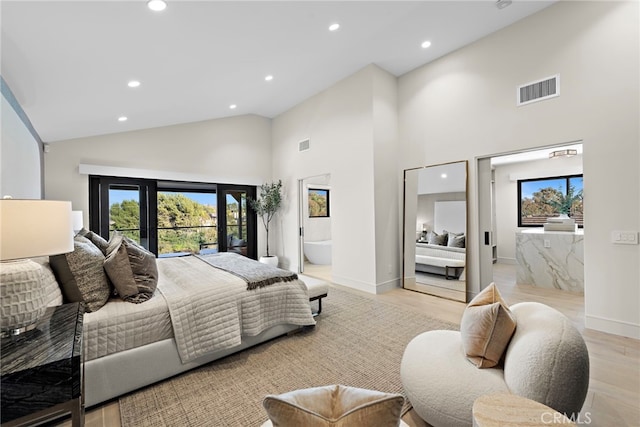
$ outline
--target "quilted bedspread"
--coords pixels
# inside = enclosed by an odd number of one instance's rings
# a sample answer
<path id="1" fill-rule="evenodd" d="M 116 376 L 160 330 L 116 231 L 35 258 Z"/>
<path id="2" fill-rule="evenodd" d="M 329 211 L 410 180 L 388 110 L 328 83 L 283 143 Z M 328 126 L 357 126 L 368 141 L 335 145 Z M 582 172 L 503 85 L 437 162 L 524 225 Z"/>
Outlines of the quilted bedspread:
<path id="1" fill-rule="evenodd" d="M 315 324 L 311 311 L 306 286 L 300 281 L 278 282 L 266 287 L 246 291 L 247 283 L 235 275 L 213 267 L 194 256 L 158 259 L 159 280 L 158 289 L 167 301 L 175 338 L 181 359 L 185 363 L 211 352 L 240 345 L 242 335 L 256 335 L 274 325 L 284 323 L 299 325 L 311 325 Z"/>

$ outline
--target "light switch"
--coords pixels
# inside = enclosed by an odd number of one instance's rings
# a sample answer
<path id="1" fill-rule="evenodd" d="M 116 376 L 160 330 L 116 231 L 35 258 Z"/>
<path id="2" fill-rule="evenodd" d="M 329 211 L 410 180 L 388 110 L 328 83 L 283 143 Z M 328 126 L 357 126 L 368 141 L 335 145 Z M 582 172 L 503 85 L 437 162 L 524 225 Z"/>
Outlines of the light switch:
<path id="1" fill-rule="evenodd" d="M 611 236 L 611 240 L 613 244 L 617 244 L 636 245 L 638 244 L 638 231 L 612 231 Z"/>

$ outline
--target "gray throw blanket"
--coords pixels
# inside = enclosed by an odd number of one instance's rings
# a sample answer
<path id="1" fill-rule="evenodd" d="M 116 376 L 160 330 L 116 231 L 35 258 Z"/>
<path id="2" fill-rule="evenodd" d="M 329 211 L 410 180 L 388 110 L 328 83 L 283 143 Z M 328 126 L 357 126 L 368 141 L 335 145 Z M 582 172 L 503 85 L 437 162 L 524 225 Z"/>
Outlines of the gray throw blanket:
<path id="1" fill-rule="evenodd" d="M 238 254 L 229 252 L 203 255 L 195 255 L 200 259 L 213 266 L 235 275 L 241 278 L 247 282 L 247 290 L 251 290 L 266 286 L 279 282 L 287 282 L 297 280 L 297 274 L 292 272 L 273 267 L 259 262 Z"/>

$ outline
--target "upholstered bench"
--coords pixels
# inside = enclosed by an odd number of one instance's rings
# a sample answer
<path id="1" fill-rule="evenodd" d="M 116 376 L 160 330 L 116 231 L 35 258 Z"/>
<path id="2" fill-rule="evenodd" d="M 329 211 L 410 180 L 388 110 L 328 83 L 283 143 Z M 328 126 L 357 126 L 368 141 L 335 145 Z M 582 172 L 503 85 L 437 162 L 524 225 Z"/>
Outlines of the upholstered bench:
<path id="1" fill-rule="evenodd" d="M 329 287 L 328 283 L 319 279 L 304 275 L 300 274 L 298 276 L 306 285 L 308 289 L 309 297 L 310 301 L 318 300 L 318 310 L 312 314 L 316 316 L 321 313 L 322 309 L 322 298 L 327 297 Z"/>

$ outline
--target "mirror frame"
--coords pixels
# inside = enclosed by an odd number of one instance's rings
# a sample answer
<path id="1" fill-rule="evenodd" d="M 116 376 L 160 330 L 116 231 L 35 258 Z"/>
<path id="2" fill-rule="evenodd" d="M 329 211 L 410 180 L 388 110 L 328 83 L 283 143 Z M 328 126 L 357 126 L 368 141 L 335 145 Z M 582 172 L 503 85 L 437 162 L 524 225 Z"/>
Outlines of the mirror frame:
<path id="1" fill-rule="evenodd" d="M 469 301 L 469 284 L 468 279 L 469 240 L 468 236 L 469 226 L 469 164 L 468 160 L 455 161 L 423 166 L 414 168 L 408 168 L 403 171 L 403 194 L 402 219 L 402 288 L 416 292 L 420 292 L 431 295 L 443 298 L 466 303 Z M 413 171 L 419 171 L 434 167 L 449 165 L 463 163 L 465 172 L 464 184 L 465 202 L 465 262 L 464 269 L 465 279 L 464 294 L 462 299 L 458 299 L 448 298 L 444 296 L 431 294 L 430 293 L 406 287 L 407 273 L 406 268 L 407 246 L 407 225 L 407 215 L 406 211 L 407 201 L 407 174 Z M 411 227 L 415 230 L 415 220 Z M 411 231 L 415 234 L 416 230 Z M 415 258 L 415 250 L 413 255 Z"/>

